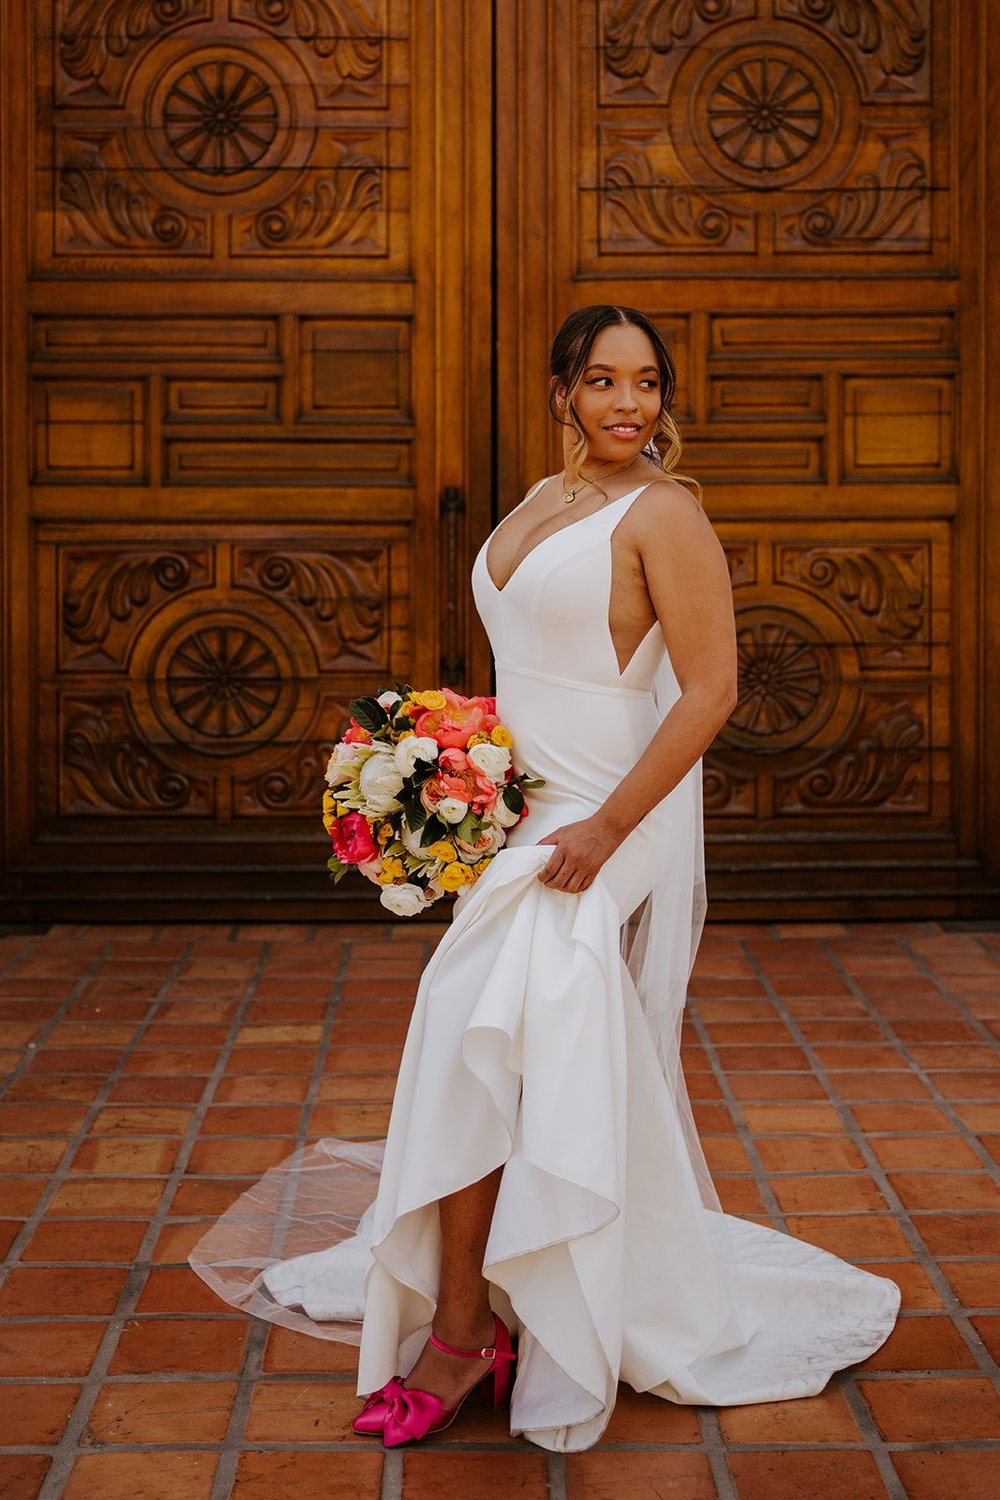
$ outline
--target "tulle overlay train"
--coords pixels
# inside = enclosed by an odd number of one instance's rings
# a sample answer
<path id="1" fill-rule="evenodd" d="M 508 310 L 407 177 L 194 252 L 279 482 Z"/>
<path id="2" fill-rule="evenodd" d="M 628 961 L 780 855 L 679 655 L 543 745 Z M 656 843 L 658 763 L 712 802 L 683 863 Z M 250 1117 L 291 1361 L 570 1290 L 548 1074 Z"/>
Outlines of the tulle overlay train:
<path id="1" fill-rule="evenodd" d="M 729 1405 L 814 1395 L 835 1371 L 869 1355 L 891 1332 L 900 1301 L 897 1285 L 771 1229 L 723 1213 L 698 1143 L 678 1057 L 686 985 L 704 915 L 700 765 L 647 815 L 582 894 L 554 891 L 536 878 L 552 851 L 536 842 L 554 829 L 594 812 L 635 762 L 679 691 L 658 626 L 652 629 L 621 673 L 608 627 L 612 533 L 638 489 L 546 539 L 524 558 L 502 590 L 489 577 L 484 543 L 473 569 L 474 595 L 496 657 L 498 711 L 513 733 L 518 765 L 546 783 L 529 796 L 530 812 L 478 882 L 455 899 L 453 920 L 421 977 L 384 1144 L 323 1140 L 275 1168 L 229 1209 L 192 1251 L 191 1265 L 224 1299 L 264 1318 L 361 1346 L 358 1391 L 365 1394 L 413 1366 L 435 1308 L 441 1254 L 438 1200 L 504 1165 L 484 1261 L 493 1305 L 520 1338 L 510 1426 L 544 1448 L 575 1451 L 597 1442 L 610 1416 L 619 1379 L 675 1402 Z"/>

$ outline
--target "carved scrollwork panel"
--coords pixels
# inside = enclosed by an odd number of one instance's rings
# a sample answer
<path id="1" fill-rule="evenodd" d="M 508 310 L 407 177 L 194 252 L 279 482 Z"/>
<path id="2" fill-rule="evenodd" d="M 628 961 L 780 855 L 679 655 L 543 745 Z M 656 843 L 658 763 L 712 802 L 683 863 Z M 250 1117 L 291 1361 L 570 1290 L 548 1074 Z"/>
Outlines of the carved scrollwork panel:
<path id="1" fill-rule="evenodd" d="M 248 548 L 237 549 L 234 556 L 234 582 L 243 587 L 264 593 L 295 610 L 314 639 L 318 659 L 325 670 L 359 667 L 387 670 L 389 663 L 389 562 L 385 546 L 352 547 L 346 544 L 334 551 Z"/>
<path id="2" fill-rule="evenodd" d="M 88 135 L 68 134 L 60 140 L 60 161 L 56 177 L 56 253 L 119 252 L 165 255 L 185 254 L 203 257 L 211 253 L 210 221 L 203 215 L 180 210 L 141 181 L 122 156 L 120 135 L 113 132 L 97 132 Z"/>
<path id="3" fill-rule="evenodd" d="M 822 764 L 788 780 L 778 779 L 775 790 L 775 812 L 780 815 L 832 812 L 851 815 L 878 812 L 925 814 L 929 811 L 928 707 L 910 695 L 895 697 L 873 693 L 867 700 L 865 716 L 847 740 L 835 748 Z"/>
<path id="4" fill-rule="evenodd" d="M 330 164 L 312 169 L 296 183 L 294 190 L 256 213 L 235 216 L 231 223 L 233 255 L 258 257 L 279 252 L 294 255 L 322 253 L 330 256 L 381 257 L 388 252 L 388 210 L 384 135 L 380 132 L 324 133 L 322 149 Z"/>
<path id="5" fill-rule="evenodd" d="M 126 701 L 120 697 L 73 697 L 62 700 L 59 740 L 61 749 L 60 808 L 61 814 L 156 815 L 163 817 L 210 818 L 215 810 L 210 779 L 179 769 L 150 744 L 135 722 Z"/>
<path id="6" fill-rule="evenodd" d="M 211 0 L 56 0 L 54 7 L 57 66 L 56 99 L 62 103 L 99 106 L 120 99 L 123 82 L 136 54 L 170 32 L 210 15 Z"/>
<path id="7" fill-rule="evenodd" d="M 62 670 L 126 669 L 130 644 L 141 623 L 168 599 L 212 585 L 213 561 L 210 548 L 185 547 L 162 550 L 109 548 L 68 544 L 59 547 L 59 663 Z"/>
<path id="8" fill-rule="evenodd" d="M 930 68 L 930 0 L 776 0 L 775 14 L 823 29 L 849 50 L 870 97 L 922 101 L 927 100 Z"/>
<path id="9" fill-rule="evenodd" d="M 776 580 L 817 595 L 846 614 L 858 639 L 861 659 L 866 666 L 927 666 L 929 662 L 930 590 L 930 544 L 926 541 L 911 543 L 825 543 L 816 544 L 780 543 L 775 546 L 774 569 Z"/>
<path id="10" fill-rule="evenodd" d="M 684 53 L 702 43 L 710 28 L 757 15 L 757 0 L 599 0 L 597 20 L 599 56 L 599 99 L 602 104 L 620 104 L 661 98 Z"/>
<path id="11" fill-rule="evenodd" d="M 716 249 L 750 252 L 755 248 L 755 222 L 753 216 L 727 208 L 691 185 L 659 129 L 614 129 L 603 132 L 600 199 L 599 248 L 608 253 L 640 253 L 649 249 Z"/>
<path id="12" fill-rule="evenodd" d="M 301 44 L 314 56 L 317 82 L 321 105 L 385 107 L 389 100 L 387 59 L 392 33 L 386 0 L 230 0 L 230 17 Z"/>
<path id="13" fill-rule="evenodd" d="M 800 250 L 808 246 L 869 252 L 873 249 L 902 252 L 925 251 L 931 248 L 930 177 L 927 142 L 914 131 L 873 131 L 858 157 L 858 167 L 840 184 L 778 221 L 778 245 L 782 251 Z"/>

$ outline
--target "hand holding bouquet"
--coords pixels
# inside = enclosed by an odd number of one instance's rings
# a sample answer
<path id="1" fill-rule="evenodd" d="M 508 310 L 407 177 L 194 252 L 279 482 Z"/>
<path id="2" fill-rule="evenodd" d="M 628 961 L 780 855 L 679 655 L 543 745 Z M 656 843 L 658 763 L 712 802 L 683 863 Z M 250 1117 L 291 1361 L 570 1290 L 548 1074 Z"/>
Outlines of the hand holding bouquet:
<path id="1" fill-rule="evenodd" d="M 396 915 L 413 915 L 445 894 L 474 883 L 506 840 L 506 830 L 528 815 L 523 790 L 544 784 L 514 771 L 510 733 L 497 717 L 494 697 L 465 697 L 448 689 L 419 691 L 398 682 L 394 689 L 350 702 L 351 727 L 333 749 L 326 771 L 327 790 L 323 798 L 324 825 L 332 839 L 333 855 L 327 864 L 336 883 L 353 867 L 382 887 L 380 901 Z"/>

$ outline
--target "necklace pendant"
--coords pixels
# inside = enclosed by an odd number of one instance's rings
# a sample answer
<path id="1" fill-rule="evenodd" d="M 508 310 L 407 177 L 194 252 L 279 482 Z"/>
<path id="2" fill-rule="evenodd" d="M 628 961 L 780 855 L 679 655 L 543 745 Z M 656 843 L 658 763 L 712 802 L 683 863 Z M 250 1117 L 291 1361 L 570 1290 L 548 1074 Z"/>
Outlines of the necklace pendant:
<path id="1" fill-rule="evenodd" d="M 563 502 L 568 504 L 575 500 L 575 491 L 564 491 L 563 496 Z"/>

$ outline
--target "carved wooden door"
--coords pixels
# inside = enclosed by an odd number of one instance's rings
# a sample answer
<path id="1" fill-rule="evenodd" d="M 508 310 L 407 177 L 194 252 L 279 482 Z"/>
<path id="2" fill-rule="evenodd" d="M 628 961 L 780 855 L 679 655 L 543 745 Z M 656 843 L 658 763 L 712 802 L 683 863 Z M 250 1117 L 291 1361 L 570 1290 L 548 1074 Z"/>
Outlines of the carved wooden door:
<path id="1" fill-rule="evenodd" d="M 352 695 L 399 676 L 427 683 L 461 675 L 467 600 L 458 582 L 466 535 L 483 531 L 489 508 L 489 298 L 474 300 L 471 267 L 489 263 L 489 11 L 468 0 L 115 0 L 21 0 L 4 8 L 2 50 L 7 79 L 5 202 L 5 327 L 11 374 L 6 413 L 10 611 L 5 833 L 8 910 L 22 914 L 330 913 L 317 799 L 322 768 Z"/>
<path id="2" fill-rule="evenodd" d="M 501 0 L 498 16 L 498 162 L 515 164 L 498 179 L 499 219 L 512 244 L 499 263 L 499 390 L 520 393 L 520 416 L 500 424 L 500 490 L 506 508 L 536 475 L 559 468 L 562 451 L 544 405 L 548 337 L 572 307 L 597 302 L 629 303 L 651 314 L 676 351 L 685 468 L 706 483 L 706 506 L 725 539 L 736 593 L 741 661 L 741 702 L 706 759 L 714 914 L 979 912 L 996 908 L 1000 788 L 996 694 L 985 693 L 1000 626 L 996 589 L 984 589 L 985 515 L 997 505 L 980 438 L 986 391 L 980 340 L 996 345 L 996 323 L 983 330 L 981 301 L 992 199 L 976 178 L 993 170 L 985 145 L 996 136 L 983 69 L 997 58 L 998 15 L 974 0 L 552 0 Z"/>

